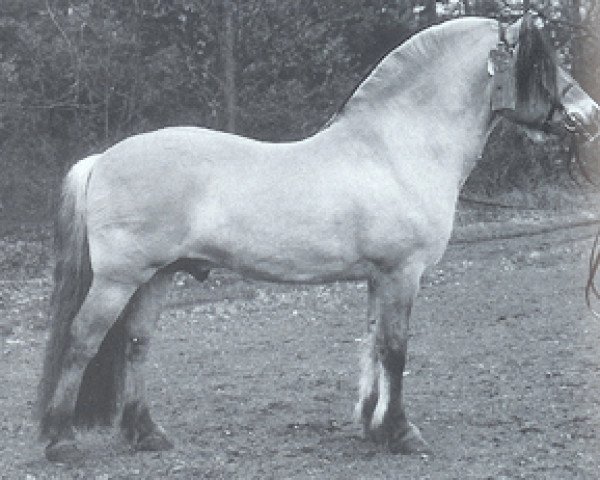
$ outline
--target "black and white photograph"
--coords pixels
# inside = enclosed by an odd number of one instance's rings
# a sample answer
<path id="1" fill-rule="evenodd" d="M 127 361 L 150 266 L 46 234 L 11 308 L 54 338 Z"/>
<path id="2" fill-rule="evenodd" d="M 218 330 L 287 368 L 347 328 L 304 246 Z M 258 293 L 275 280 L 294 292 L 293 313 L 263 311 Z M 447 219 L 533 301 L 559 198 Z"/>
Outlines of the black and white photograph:
<path id="1" fill-rule="evenodd" d="M 0 0 L 0 476 L 1 480 L 249 479 L 566 480 L 600 479 L 600 0 Z"/>

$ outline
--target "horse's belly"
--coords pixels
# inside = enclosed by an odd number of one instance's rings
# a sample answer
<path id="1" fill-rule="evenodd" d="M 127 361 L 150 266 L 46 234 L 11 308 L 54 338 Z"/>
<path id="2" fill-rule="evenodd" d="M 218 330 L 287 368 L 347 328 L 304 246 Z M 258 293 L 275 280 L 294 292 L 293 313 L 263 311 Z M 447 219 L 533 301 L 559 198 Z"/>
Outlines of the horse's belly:
<path id="1" fill-rule="evenodd" d="M 410 257 L 418 256 L 426 265 L 435 262 L 445 247 L 452 221 L 451 212 L 444 215 L 443 228 L 434 216 L 413 207 L 410 201 L 389 188 L 363 198 L 350 190 L 332 189 L 325 191 L 313 188 L 307 193 L 294 195 L 294 189 L 290 187 L 284 190 L 270 189 L 268 196 L 231 188 L 220 190 L 229 192 L 227 196 L 216 194 L 205 196 L 193 210 L 188 248 L 190 257 L 203 259 L 209 263 L 238 271 L 250 277 L 275 281 L 302 282 L 320 282 L 338 280 L 357 280 L 371 277 L 377 269 L 392 270 L 400 266 Z"/>
<path id="2" fill-rule="evenodd" d="M 295 228 L 283 221 L 278 228 L 268 228 L 264 225 L 255 229 L 234 227 L 199 235 L 190 251 L 190 256 L 202 259 L 213 265 L 229 268 L 256 279 L 285 282 L 299 282 L 314 283 L 338 280 L 353 280 L 367 278 L 371 263 L 362 258 L 356 246 L 356 240 L 353 234 L 344 235 L 333 233 L 329 234 L 315 227 Z"/>
<path id="3" fill-rule="evenodd" d="M 351 281 L 369 278 L 370 266 L 367 262 L 357 262 L 350 264 L 336 262 L 313 264 L 302 262 L 294 262 L 287 259 L 280 261 L 276 259 L 263 259 L 253 262 L 243 261 L 227 266 L 249 278 L 277 282 L 304 283 L 322 283 L 338 281 Z"/>

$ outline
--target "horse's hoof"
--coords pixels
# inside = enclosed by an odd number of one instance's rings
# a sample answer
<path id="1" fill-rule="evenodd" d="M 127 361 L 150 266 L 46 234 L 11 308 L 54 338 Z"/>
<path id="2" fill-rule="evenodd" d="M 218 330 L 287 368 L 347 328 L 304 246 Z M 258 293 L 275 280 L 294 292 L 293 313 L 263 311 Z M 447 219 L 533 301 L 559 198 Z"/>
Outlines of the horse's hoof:
<path id="1" fill-rule="evenodd" d="M 153 431 L 153 432 L 138 440 L 135 446 L 135 451 L 149 451 L 153 452 L 170 450 L 175 446 L 166 436 L 163 432 L 157 431 Z"/>
<path id="2" fill-rule="evenodd" d="M 83 460 L 84 456 L 77 446 L 75 441 L 71 440 L 66 441 L 51 442 L 45 449 L 45 455 L 47 459 L 52 462 L 67 463 L 75 463 Z"/>
<path id="3" fill-rule="evenodd" d="M 433 452 L 427 442 L 423 438 L 418 428 L 410 422 L 409 425 L 409 429 L 402 437 L 390 441 L 388 446 L 391 453 L 410 454 L 415 454 L 431 456 Z"/>

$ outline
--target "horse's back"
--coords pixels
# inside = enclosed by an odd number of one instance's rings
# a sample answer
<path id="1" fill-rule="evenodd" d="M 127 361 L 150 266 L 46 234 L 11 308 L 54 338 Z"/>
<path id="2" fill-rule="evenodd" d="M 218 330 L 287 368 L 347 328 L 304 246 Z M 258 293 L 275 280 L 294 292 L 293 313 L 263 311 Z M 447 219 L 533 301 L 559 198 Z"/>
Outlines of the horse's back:
<path id="1" fill-rule="evenodd" d="M 342 193 L 344 180 L 338 176 L 337 187 L 329 180 L 335 176 L 335 165 L 313 158 L 305 143 L 300 150 L 296 144 L 273 144 L 199 128 L 171 128 L 129 138 L 105 152 L 95 166 L 88 192 L 88 226 L 92 251 L 96 249 L 97 268 L 102 268 L 100 259 L 127 267 L 129 258 L 140 263 L 160 264 L 182 257 L 200 257 L 212 262 L 226 263 L 234 257 L 252 259 L 245 263 L 255 263 L 257 258 L 271 256 L 267 251 L 276 244 L 289 255 L 305 240 L 319 238 L 320 251 L 313 255 L 324 257 L 347 257 L 353 248 L 342 248 L 340 238 L 350 238 L 354 235 L 347 189 Z M 115 250 L 115 245 L 124 251 L 134 245 L 137 251 L 127 253 L 127 259 L 110 258 L 109 249 Z M 336 219 L 326 219 L 324 212 L 332 212 Z"/>

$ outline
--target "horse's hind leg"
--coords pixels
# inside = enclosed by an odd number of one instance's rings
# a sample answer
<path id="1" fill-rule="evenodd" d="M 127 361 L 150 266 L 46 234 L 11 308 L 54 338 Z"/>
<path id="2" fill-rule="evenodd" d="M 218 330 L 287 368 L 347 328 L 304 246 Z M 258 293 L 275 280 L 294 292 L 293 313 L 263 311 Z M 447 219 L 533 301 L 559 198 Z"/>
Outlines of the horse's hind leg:
<path id="1" fill-rule="evenodd" d="M 96 354 L 103 339 L 124 308 L 138 285 L 127 283 L 121 283 L 96 275 L 93 280 L 88 293 L 70 328 L 70 339 L 63 356 L 60 374 L 53 396 L 42 418 L 42 429 L 51 440 L 45 451 L 47 458 L 52 461 L 70 461 L 81 457 L 75 442 L 73 427 L 75 407 L 84 371 L 89 362 Z"/>
<path id="2" fill-rule="evenodd" d="M 384 443 L 392 452 L 409 453 L 428 453 L 430 449 L 417 428 L 407 420 L 402 397 L 403 378 L 406 362 L 409 319 L 414 298 L 418 290 L 420 278 L 423 268 L 418 264 L 411 264 L 395 272 L 380 275 L 372 285 L 371 302 L 375 305 L 373 314 L 376 319 L 375 329 L 371 334 L 369 348 L 363 361 L 363 378 L 361 382 L 361 397 L 358 407 L 366 433 L 377 441 Z"/>
<path id="3" fill-rule="evenodd" d="M 125 372 L 123 398 L 123 409 L 120 425 L 125 437 L 133 446 L 136 450 L 157 451 L 171 449 L 173 445 L 166 435 L 163 429 L 152 420 L 147 402 L 144 377 L 144 367 L 150 344 L 150 339 L 163 305 L 166 292 L 172 278 L 171 272 L 163 271 L 158 273 L 148 282 L 140 287 L 129 303 L 123 314 L 125 341 Z"/>

